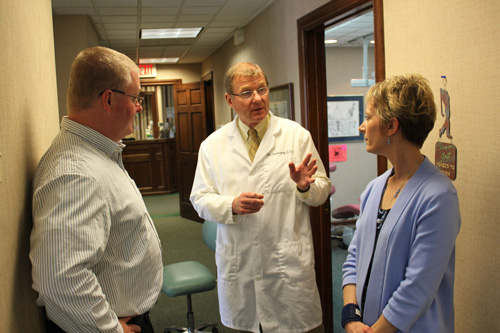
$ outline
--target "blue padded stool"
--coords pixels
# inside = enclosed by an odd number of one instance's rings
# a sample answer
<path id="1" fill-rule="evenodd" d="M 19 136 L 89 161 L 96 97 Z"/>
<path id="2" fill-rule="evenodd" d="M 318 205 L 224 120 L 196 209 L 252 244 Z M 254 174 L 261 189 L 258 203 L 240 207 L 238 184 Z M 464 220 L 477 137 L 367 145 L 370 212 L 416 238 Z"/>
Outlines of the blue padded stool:
<path id="1" fill-rule="evenodd" d="M 218 333 L 217 324 L 207 324 L 194 328 L 194 316 L 192 306 L 191 295 L 197 293 L 213 290 L 216 286 L 216 281 L 215 277 L 209 269 L 204 265 L 196 261 L 184 261 L 164 266 L 162 290 L 168 297 L 187 296 L 187 319 L 188 327 L 169 327 L 165 329 L 164 333 L 173 332 L 202 332 L 206 329 L 211 329 L 210 332 L 214 333 Z M 204 222 L 203 231 L 203 240 L 212 250 L 212 244 L 215 244 L 216 224 L 212 222 Z"/>

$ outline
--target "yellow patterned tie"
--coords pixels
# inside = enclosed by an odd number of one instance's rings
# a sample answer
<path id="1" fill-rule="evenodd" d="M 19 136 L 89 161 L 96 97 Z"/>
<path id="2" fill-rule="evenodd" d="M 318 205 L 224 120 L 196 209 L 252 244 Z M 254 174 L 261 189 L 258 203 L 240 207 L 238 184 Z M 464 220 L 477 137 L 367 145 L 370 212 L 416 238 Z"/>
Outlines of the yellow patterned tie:
<path id="1" fill-rule="evenodd" d="M 253 162 L 254 159 L 258 148 L 259 146 L 259 139 L 257 131 L 253 128 L 250 128 L 248 132 L 248 134 L 251 140 L 250 141 L 249 156 L 252 162 Z"/>

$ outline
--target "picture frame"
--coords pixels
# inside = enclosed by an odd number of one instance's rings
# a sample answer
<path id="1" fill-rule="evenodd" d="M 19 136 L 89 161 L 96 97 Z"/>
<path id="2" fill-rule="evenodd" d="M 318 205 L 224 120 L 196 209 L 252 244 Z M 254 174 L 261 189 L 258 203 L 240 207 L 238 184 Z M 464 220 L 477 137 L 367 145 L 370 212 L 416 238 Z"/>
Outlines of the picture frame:
<path id="1" fill-rule="evenodd" d="M 294 104 L 293 87 L 293 83 L 284 84 L 270 88 L 269 97 L 269 108 L 272 113 L 276 116 L 289 119 L 294 120 Z"/>
<path id="2" fill-rule="evenodd" d="M 359 131 L 359 127 L 364 120 L 363 116 L 364 112 L 364 95 L 347 95 L 345 96 L 333 96 L 327 97 L 328 127 L 328 142 L 349 142 L 364 141 L 364 135 Z"/>

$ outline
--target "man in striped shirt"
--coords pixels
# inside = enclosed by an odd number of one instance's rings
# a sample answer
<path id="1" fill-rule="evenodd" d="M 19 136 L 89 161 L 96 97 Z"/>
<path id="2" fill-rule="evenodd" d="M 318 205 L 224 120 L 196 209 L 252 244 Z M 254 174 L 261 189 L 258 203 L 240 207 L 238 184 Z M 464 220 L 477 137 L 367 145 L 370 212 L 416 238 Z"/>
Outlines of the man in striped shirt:
<path id="1" fill-rule="evenodd" d="M 82 51 L 73 62 L 67 96 L 68 116 L 63 118 L 60 131 L 38 165 L 33 184 L 33 223 L 30 257 L 33 267 L 33 287 L 39 294 L 37 304 L 45 307 L 49 321 L 49 332 L 154 332 L 147 314 L 158 299 L 162 282 L 162 264 L 160 240 L 137 187 L 123 167 L 121 154 L 124 146 L 120 140 L 132 132 L 135 115 L 141 111 L 140 84 L 137 65 L 123 54 L 103 47 L 97 47 Z"/>

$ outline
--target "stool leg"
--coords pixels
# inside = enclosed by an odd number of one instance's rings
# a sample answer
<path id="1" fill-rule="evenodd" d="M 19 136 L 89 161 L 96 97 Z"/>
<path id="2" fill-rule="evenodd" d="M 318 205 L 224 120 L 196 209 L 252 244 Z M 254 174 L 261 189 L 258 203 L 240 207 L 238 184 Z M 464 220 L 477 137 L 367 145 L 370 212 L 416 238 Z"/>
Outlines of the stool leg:
<path id="1" fill-rule="evenodd" d="M 187 295 L 187 300 L 188 310 L 187 314 L 188 326 L 188 332 L 193 333 L 195 332 L 194 321 L 194 315 L 192 310 L 192 306 L 191 295 Z"/>

